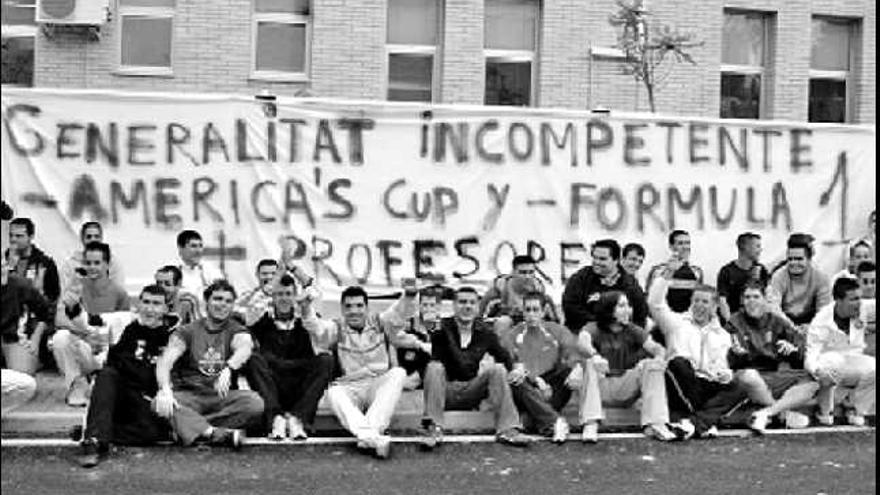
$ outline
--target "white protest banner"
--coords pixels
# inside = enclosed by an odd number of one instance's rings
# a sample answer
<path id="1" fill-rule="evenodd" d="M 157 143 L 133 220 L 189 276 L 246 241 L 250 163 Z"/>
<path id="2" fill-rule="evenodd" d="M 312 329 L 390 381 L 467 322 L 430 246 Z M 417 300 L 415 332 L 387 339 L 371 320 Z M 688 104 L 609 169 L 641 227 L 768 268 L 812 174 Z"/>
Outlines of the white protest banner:
<path id="1" fill-rule="evenodd" d="M 766 264 L 781 258 L 788 234 L 807 231 L 817 237 L 817 263 L 828 272 L 842 268 L 848 241 L 866 234 L 868 216 L 875 204 L 875 127 L 760 121 L 714 120 L 638 114 L 593 114 L 586 112 L 277 98 L 272 104 L 246 96 L 5 89 L 2 98 L 2 196 L 22 215 L 36 220 L 38 244 L 59 259 L 77 247 L 80 223 L 94 219 L 105 224 L 105 237 L 123 263 L 131 290 L 149 281 L 157 267 L 177 260 L 175 236 L 184 227 L 201 231 L 213 262 L 222 261 L 229 278 L 241 289 L 254 285 L 254 267 L 261 258 L 278 258 L 278 236 L 287 236 L 306 270 L 317 275 L 321 287 L 331 294 L 355 282 L 379 292 L 398 286 L 401 277 L 444 275 L 449 282 L 483 284 L 508 271 L 515 252 L 536 256 L 544 281 L 558 293 L 566 279 L 589 260 L 589 244 L 604 237 L 645 245 L 649 266 L 668 257 L 667 234 L 675 228 L 692 232 L 693 261 L 703 267 L 712 283 L 719 267 L 736 257 L 735 237 L 746 230 L 762 234 Z"/>

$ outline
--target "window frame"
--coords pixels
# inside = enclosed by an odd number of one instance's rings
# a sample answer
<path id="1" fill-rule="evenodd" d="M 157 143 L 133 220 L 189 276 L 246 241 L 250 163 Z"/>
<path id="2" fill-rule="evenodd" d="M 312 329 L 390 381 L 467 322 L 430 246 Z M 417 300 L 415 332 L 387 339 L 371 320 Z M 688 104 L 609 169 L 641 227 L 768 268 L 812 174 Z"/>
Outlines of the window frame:
<path id="1" fill-rule="evenodd" d="M 763 41 L 762 52 L 763 65 L 735 64 L 720 63 L 720 79 L 727 75 L 759 75 L 761 87 L 759 93 L 758 120 L 765 119 L 769 111 L 768 104 L 769 89 L 766 84 L 767 80 L 768 66 L 773 52 L 771 46 L 772 40 L 771 19 L 772 13 L 764 11 L 737 9 L 724 9 L 723 16 L 749 14 L 760 16 L 762 20 Z M 730 119 L 735 117 L 722 117 L 721 112 L 721 106 L 719 103 L 719 118 Z M 724 41 L 722 32 L 722 55 Z M 719 98 L 721 89 L 719 78 Z"/>
<path id="2" fill-rule="evenodd" d="M 435 0 L 437 12 L 436 27 L 436 39 L 433 45 L 391 43 L 387 42 L 389 26 L 387 25 L 388 9 L 390 9 L 390 2 L 386 2 L 385 54 L 384 58 L 385 68 L 384 86 L 383 90 L 386 101 L 401 101 L 389 99 L 391 88 L 390 60 L 392 55 L 432 55 L 431 86 L 431 98 L 430 103 L 439 103 L 442 77 L 442 48 L 444 39 L 445 5 L 445 0 Z M 406 101 L 412 103 L 417 102 Z"/>
<path id="3" fill-rule="evenodd" d="M 311 54 L 311 40 L 312 34 L 311 7 L 308 14 L 300 14 L 284 12 L 256 12 L 257 2 L 253 0 L 251 4 L 251 38 L 249 79 L 254 80 L 281 82 L 306 82 L 310 80 Z M 258 30 L 260 22 L 294 25 L 303 25 L 305 29 L 304 62 L 302 72 L 293 72 L 278 70 L 257 70 L 257 55 Z"/>
<path id="4" fill-rule="evenodd" d="M 124 0 L 117 0 L 117 12 L 119 19 L 117 33 L 119 40 L 117 44 L 117 68 L 115 72 L 118 75 L 149 76 L 160 76 L 168 77 L 173 76 L 173 70 L 175 59 L 175 21 L 177 4 L 176 0 L 173 7 L 124 6 Z M 169 67 L 162 67 L 131 65 L 124 65 L 122 58 L 123 54 L 123 34 L 125 17 L 143 17 L 151 19 L 170 19 L 171 24 L 169 44 Z"/>
<path id="5" fill-rule="evenodd" d="M 543 12 L 541 0 L 531 0 L 530 4 L 536 9 L 534 40 L 534 50 L 502 49 L 487 48 L 485 27 L 483 37 L 483 64 L 484 74 L 482 87 L 483 91 L 483 102 L 485 106 L 487 80 L 486 67 L 490 61 L 497 63 L 515 63 L 530 62 L 530 81 L 529 102 L 524 108 L 533 108 L 539 106 L 538 98 L 539 94 L 537 86 L 539 81 L 538 74 L 538 57 L 541 47 L 540 42 L 542 30 L 542 16 Z M 484 17 L 484 26 L 487 21 Z M 499 105 L 503 107 L 512 105 Z"/>
<path id="6" fill-rule="evenodd" d="M 855 45 L 859 38 L 859 29 L 860 25 L 857 19 L 850 18 L 819 15 L 812 15 L 811 20 L 811 49 L 813 40 L 812 25 L 814 20 L 822 20 L 840 24 L 846 24 L 848 28 L 848 44 L 849 48 L 848 59 L 848 70 L 825 70 L 812 68 L 812 54 L 811 52 L 810 66 L 807 84 L 808 88 L 807 103 L 807 114 L 809 119 L 809 108 L 810 102 L 809 87 L 812 80 L 826 80 L 843 81 L 845 85 L 845 106 L 844 123 L 852 123 L 854 119 L 855 97 L 853 87 L 855 83 L 853 69 L 857 61 Z"/>

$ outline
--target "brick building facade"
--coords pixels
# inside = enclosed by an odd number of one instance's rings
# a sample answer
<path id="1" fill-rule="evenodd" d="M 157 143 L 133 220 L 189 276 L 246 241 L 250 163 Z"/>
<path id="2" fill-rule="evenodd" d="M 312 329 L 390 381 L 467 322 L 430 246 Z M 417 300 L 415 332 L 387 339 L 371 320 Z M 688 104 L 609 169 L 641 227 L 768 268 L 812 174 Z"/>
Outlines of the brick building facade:
<path id="1" fill-rule="evenodd" d="M 297 94 L 364 99 L 412 99 L 465 104 L 503 103 L 580 109 L 601 107 L 617 110 L 646 110 L 647 102 L 643 89 L 623 72 L 622 58 L 614 48 L 617 33 L 607 20 L 617 6 L 610 0 L 112 0 L 110 17 L 97 38 L 84 29 L 60 27 L 36 31 L 34 86 L 160 91 Z M 703 45 L 690 50 L 697 65 L 678 64 L 657 94 L 658 112 L 708 117 L 749 116 L 768 119 L 875 123 L 875 2 L 868 0 L 649 0 L 650 18 L 694 35 Z"/>

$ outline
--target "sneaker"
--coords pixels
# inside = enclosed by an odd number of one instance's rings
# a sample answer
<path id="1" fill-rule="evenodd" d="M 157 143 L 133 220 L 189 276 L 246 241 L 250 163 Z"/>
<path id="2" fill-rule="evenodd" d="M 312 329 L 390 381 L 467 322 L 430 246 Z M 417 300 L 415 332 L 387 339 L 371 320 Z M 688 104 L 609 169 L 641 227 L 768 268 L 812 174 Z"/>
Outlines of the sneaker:
<path id="1" fill-rule="evenodd" d="M 66 397 L 66 404 L 72 407 L 84 407 L 88 404 L 90 392 L 88 383 L 85 377 L 77 377 L 71 384 Z"/>
<path id="2" fill-rule="evenodd" d="M 596 422 L 584 423 L 583 429 L 581 435 L 582 442 L 594 444 L 598 442 L 598 423 Z"/>
<path id="3" fill-rule="evenodd" d="M 680 440 L 688 440 L 693 437 L 696 431 L 696 427 L 690 419 L 685 418 L 675 423 L 670 423 L 669 426 L 670 431 Z"/>
<path id="4" fill-rule="evenodd" d="M 432 424 L 427 426 L 424 431 L 421 445 L 424 450 L 432 450 L 442 443 L 443 431 L 440 425 Z"/>
<path id="5" fill-rule="evenodd" d="M 496 441 L 504 445 L 519 447 L 527 447 L 531 442 L 531 440 L 516 429 L 510 429 L 496 434 Z"/>
<path id="6" fill-rule="evenodd" d="M 809 416 L 795 411 L 786 411 L 784 415 L 784 419 L 785 425 L 787 429 L 802 429 L 808 427 L 810 422 Z"/>
<path id="7" fill-rule="evenodd" d="M 650 438 L 665 442 L 677 439 L 676 435 L 670 431 L 665 424 L 649 424 L 643 428 L 643 434 L 648 438 Z"/>
<path id="8" fill-rule="evenodd" d="M 77 460 L 81 467 L 86 468 L 91 468 L 95 467 L 109 455 L 109 445 L 105 443 L 96 441 L 92 439 L 81 443 L 82 451 Z"/>
<path id="9" fill-rule="evenodd" d="M 570 428 L 568 423 L 563 417 L 558 417 L 555 422 L 553 429 L 552 442 L 557 444 L 565 442 L 570 432 Z"/>
<path id="10" fill-rule="evenodd" d="M 753 413 L 749 420 L 748 427 L 756 433 L 760 434 L 764 434 L 770 421 L 770 417 L 765 410 L 761 409 Z"/>
<path id="11" fill-rule="evenodd" d="M 713 425 L 700 434 L 699 438 L 708 439 L 713 439 L 719 437 L 719 432 L 716 426 Z"/>
<path id="12" fill-rule="evenodd" d="M 213 446 L 227 446 L 237 450 L 241 448 L 244 437 L 244 431 L 237 429 L 232 429 L 216 427 L 211 434 L 209 443 Z"/>
<path id="13" fill-rule="evenodd" d="M 273 419 L 272 428 L 268 438 L 275 440 L 280 440 L 284 438 L 287 434 L 287 423 L 284 417 L 277 414 Z"/>
<path id="14" fill-rule="evenodd" d="M 390 456 L 391 450 L 391 440 L 390 436 L 385 435 L 381 435 L 375 439 L 373 443 L 373 448 L 374 448 L 376 457 L 380 459 L 386 459 Z"/>
<path id="15" fill-rule="evenodd" d="M 847 422 L 853 426 L 862 427 L 866 425 L 866 421 L 864 416 L 859 414 L 853 411 L 846 413 Z"/>
<path id="16" fill-rule="evenodd" d="M 296 440 L 305 440 L 309 438 L 306 432 L 303 424 L 299 418 L 295 416 L 290 416 L 287 420 L 288 434 L 291 439 Z"/>
<path id="17" fill-rule="evenodd" d="M 835 422 L 833 414 L 824 414 L 817 412 L 816 417 L 817 423 L 822 426 L 833 426 Z"/>

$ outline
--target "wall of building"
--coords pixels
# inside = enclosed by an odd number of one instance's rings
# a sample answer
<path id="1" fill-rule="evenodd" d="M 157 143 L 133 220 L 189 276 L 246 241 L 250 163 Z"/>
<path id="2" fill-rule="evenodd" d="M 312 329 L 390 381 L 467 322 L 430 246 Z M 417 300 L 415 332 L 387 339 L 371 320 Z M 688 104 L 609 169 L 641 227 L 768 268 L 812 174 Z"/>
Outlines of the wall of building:
<path id="1" fill-rule="evenodd" d="M 36 39 L 35 87 L 115 88 L 128 90 L 257 93 L 265 89 L 280 95 L 294 95 L 307 88 L 315 96 L 385 99 L 387 74 L 386 39 L 386 2 L 373 0 L 312 0 L 310 70 L 308 81 L 281 83 L 250 79 L 251 0 L 178 0 L 173 35 L 173 76 L 132 76 L 118 73 L 119 27 L 114 18 L 102 28 L 99 41 L 90 39 L 84 29 L 57 28 L 51 37 L 41 30 Z M 875 44 L 876 6 L 870 0 L 649 0 L 648 6 L 656 20 L 696 35 L 703 45 L 692 50 L 696 65 L 677 65 L 657 94 L 657 109 L 664 113 L 713 117 L 719 114 L 721 38 L 725 7 L 774 13 L 770 62 L 765 77 L 767 118 L 806 120 L 811 42 L 811 19 L 813 15 L 841 16 L 861 20 L 852 93 L 854 97 L 853 122 L 875 123 Z M 609 48 L 615 44 L 615 32 L 608 23 L 608 16 L 615 10 L 614 1 L 542 0 L 537 83 L 537 106 L 581 109 L 600 107 L 621 110 L 647 110 L 647 99 L 642 88 L 624 74 L 620 58 L 596 54 L 591 48 Z M 438 102 L 482 104 L 485 79 L 483 52 L 483 0 L 445 0 Z"/>

